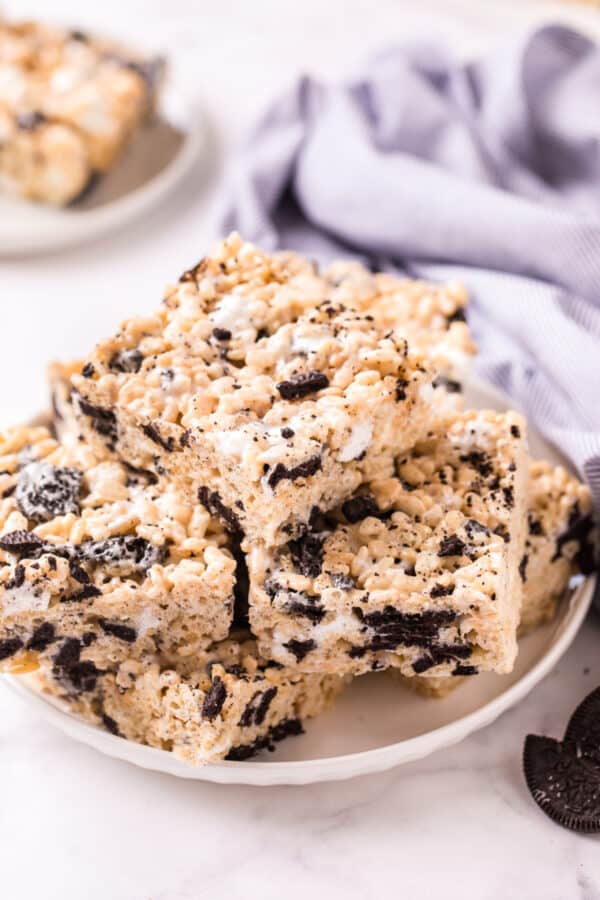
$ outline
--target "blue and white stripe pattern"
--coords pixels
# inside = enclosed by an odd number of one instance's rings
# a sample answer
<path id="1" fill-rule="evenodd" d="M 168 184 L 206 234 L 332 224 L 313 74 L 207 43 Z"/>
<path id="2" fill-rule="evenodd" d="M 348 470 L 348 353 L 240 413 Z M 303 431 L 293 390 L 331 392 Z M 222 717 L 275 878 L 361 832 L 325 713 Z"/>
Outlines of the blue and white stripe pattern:
<path id="1" fill-rule="evenodd" d="M 470 321 L 481 349 L 480 373 L 511 395 L 537 426 L 570 459 L 589 484 L 600 510 L 600 50 L 584 36 L 561 26 L 545 26 L 481 60 L 465 64 L 452 61 L 441 48 L 421 45 L 392 48 L 372 61 L 353 81 L 333 86 L 305 77 L 275 104 L 259 124 L 237 161 L 221 226 L 268 247 L 291 247 L 323 260 L 335 255 L 359 256 L 378 267 L 392 267 L 431 278 L 464 280 L 473 298 Z"/>

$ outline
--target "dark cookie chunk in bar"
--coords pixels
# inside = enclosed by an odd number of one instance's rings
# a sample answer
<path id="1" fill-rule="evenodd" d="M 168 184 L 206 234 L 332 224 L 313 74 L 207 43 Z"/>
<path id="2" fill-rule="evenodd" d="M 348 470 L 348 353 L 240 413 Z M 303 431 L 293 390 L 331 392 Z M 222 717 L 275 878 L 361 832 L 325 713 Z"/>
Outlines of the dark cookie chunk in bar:
<path id="1" fill-rule="evenodd" d="M 140 369 L 144 358 L 142 353 L 137 349 L 132 349 L 128 350 L 123 350 L 116 353 L 110 358 L 108 365 L 112 370 L 124 373 L 137 373 Z"/>
<path id="2" fill-rule="evenodd" d="M 99 620 L 99 625 L 105 633 L 114 637 L 127 643 L 134 643 L 137 638 L 137 633 L 135 629 L 130 626 L 117 622 L 112 622 L 105 619 Z"/>
<path id="3" fill-rule="evenodd" d="M 88 692 L 94 690 L 100 672 L 91 660 L 80 660 L 82 645 L 78 638 L 67 638 L 54 658 L 53 672 L 60 679 L 68 681 L 75 690 L 82 692 Z"/>
<path id="4" fill-rule="evenodd" d="M 229 532 L 233 534 L 238 534 L 242 531 L 240 521 L 236 513 L 224 504 L 218 492 L 209 490 L 209 488 L 203 486 L 198 489 L 198 499 L 208 512 L 216 518 L 220 519 Z"/>
<path id="5" fill-rule="evenodd" d="M 44 462 L 32 462 L 24 467 L 19 474 L 16 489 L 16 498 L 20 510 L 29 520 L 37 523 L 46 522 L 58 516 L 70 514 L 78 515 L 80 511 L 79 498 L 83 475 L 79 469 L 55 466 Z"/>
<path id="6" fill-rule="evenodd" d="M 558 824 L 571 830 L 584 833 L 600 833 L 600 687 L 583 700 L 571 718 L 562 743 L 552 738 L 528 734 L 524 745 L 523 764 L 526 783 L 534 800 L 543 812 Z"/>
<path id="7" fill-rule="evenodd" d="M 13 638 L 8 638 L 0 641 L 0 661 L 9 658 L 23 648 L 23 642 L 20 638 L 17 637 Z"/>
<path id="8" fill-rule="evenodd" d="M 35 629 L 26 645 L 26 649 L 41 652 L 48 648 L 47 647 L 58 639 L 54 625 L 49 622 L 44 622 Z"/>
<path id="9" fill-rule="evenodd" d="M 438 556 L 442 557 L 463 556 L 466 550 L 466 545 L 455 533 L 445 538 L 440 542 L 440 546 L 438 552 Z"/>
<path id="10" fill-rule="evenodd" d="M 287 545 L 296 569 L 305 577 L 316 578 L 321 574 L 323 562 L 323 538 L 319 535 L 308 532 L 297 539 L 289 541 Z"/>
<path id="11" fill-rule="evenodd" d="M 562 556 L 564 546 L 571 542 L 577 543 L 578 548 L 574 558 L 582 574 L 587 575 L 595 571 L 597 565 L 594 548 L 590 536 L 594 528 L 594 522 L 591 515 L 582 515 L 579 503 L 576 503 L 570 513 L 566 530 L 557 538 L 555 551 L 552 561 L 558 560 Z"/>
<path id="12" fill-rule="evenodd" d="M 214 721 L 221 711 L 225 702 L 227 696 L 227 692 L 225 684 L 219 676 L 215 676 L 209 689 L 205 696 L 201 711 L 201 715 L 209 721 Z"/>
<path id="13" fill-rule="evenodd" d="M 241 761 L 246 760 L 258 754 L 261 750 L 266 749 L 273 752 L 276 743 L 289 736 L 293 736 L 303 734 L 304 730 L 301 723 L 298 719 L 287 719 L 269 729 L 267 735 L 256 739 L 252 744 L 240 745 L 231 749 L 225 759 L 231 761 Z"/>
<path id="14" fill-rule="evenodd" d="M 304 641 L 293 639 L 283 645 L 288 651 L 294 655 L 298 663 L 302 661 L 308 653 L 316 648 L 316 643 L 312 638 Z"/>
<path id="15" fill-rule="evenodd" d="M 285 480 L 295 481 L 301 478 L 306 478 L 312 476 L 322 469 L 322 459 L 320 454 L 318 454 L 292 468 L 288 468 L 282 463 L 278 463 L 267 478 L 268 485 L 274 490 L 279 482 Z"/>
<path id="16" fill-rule="evenodd" d="M 102 436 L 108 440 L 109 445 L 114 443 L 118 437 L 118 430 L 116 416 L 112 411 L 93 404 L 89 402 L 74 392 L 74 396 L 82 414 L 90 418 L 92 428 Z"/>
<path id="17" fill-rule="evenodd" d="M 175 445 L 175 441 L 173 436 L 164 437 L 156 426 L 156 425 L 150 423 L 143 425 L 142 430 L 147 437 L 167 452 L 173 452 Z"/>
<path id="18" fill-rule="evenodd" d="M 164 549 L 159 547 L 140 537 L 133 535 L 120 535 L 97 541 L 85 541 L 75 548 L 77 558 L 82 562 L 86 563 L 99 564 L 111 570 L 122 573 L 131 572 L 143 574 L 149 568 L 160 561 L 164 555 Z"/>
<path id="19" fill-rule="evenodd" d="M 287 400 L 299 399 L 321 390 L 329 386 L 329 380 L 326 374 L 315 370 L 310 372 L 296 376 L 288 380 L 281 382 L 276 385 L 278 391 L 282 399 Z"/>
<path id="20" fill-rule="evenodd" d="M 286 611 L 293 616 L 307 619 L 314 624 L 320 623 L 325 616 L 325 608 L 318 602 L 317 598 L 298 591 L 289 591 L 287 601 L 285 605 Z"/>
<path id="21" fill-rule="evenodd" d="M 342 505 L 342 511 L 347 521 L 351 524 L 355 524 L 363 520 L 368 517 L 375 517 L 377 518 L 381 516 L 381 512 L 374 498 L 368 494 L 360 494 L 345 501 Z"/>
<path id="22" fill-rule="evenodd" d="M 17 530 L 8 533 L 0 537 L 0 548 L 4 550 L 26 558 L 41 551 L 45 544 L 35 533 L 24 530 Z"/>
<path id="23" fill-rule="evenodd" d="M 273 686 L 263 691 L 257 691 L 251 698 L 243 712 L 239 722 L 240 726 L 245 727 L 249 727 L 253 725 L 259 726 L 263 723 L 271 703 L 277 693 L 277 687 Z"/>
<path id="24" fill-rule="evenodd" d="M 382 610 L 363 615 L 363 623 L 374 632 L 374 637 L 368 649 L 375 650 L 394 650 L 399 646 L 419 646 L 433 651 L 435 647 L 439 647 L 439 634 L 440 630 L 455 621 L 457 614 L 454 610 L 431 610 L 420 613 L 403 613 L 389 605 Z"/>

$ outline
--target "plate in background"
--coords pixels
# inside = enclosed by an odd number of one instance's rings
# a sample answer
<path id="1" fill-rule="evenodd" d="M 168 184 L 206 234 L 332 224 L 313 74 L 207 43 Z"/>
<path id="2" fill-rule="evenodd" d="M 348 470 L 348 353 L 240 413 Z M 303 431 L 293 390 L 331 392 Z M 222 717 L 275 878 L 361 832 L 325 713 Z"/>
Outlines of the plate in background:
<path id="1" fill-rule="evenodd" d="M 56 208 L 0 194 L 0 256 L 10 257 L 49 252 L 80 244 L 100 237 L 136 218 L 156 204 L 186 176 L 196 161 L 208 153 L 208 130 L 205 116 L 179 87 L 173 73 L 169 71 L 154 118 L 143 126 L 114 166 L 82 200 L 64 208 Z"/>
<path id="2" fill-rule="evenodd" d="M 358 677 L 341 696 L 334 710 L 305 724 L 306 734 L 283 741 L 273 754 L 264 753 L 256 760 L 220 763 L 197 768 L 179 761 L 167 752 L 133 743 L 84 722 L 62 709 L 55 701 L 36 692 L 32 676 L 5 676 L 3 681 L 37 712 L 68 735 L 109 755 L 145 768 L 185 778 L 224 783 L 260 785 L 309 783 L 343 779 L 382 771 L 426 756 L 435 751 L 459 742 L 473 732 L 492 723 L 500 714 L 522 700 L 541 679 L 550 672 L 572 642 L 589 608 L 595 584 L 594 577 L 588 577 L 579 584 L 564 601 L 555 620 L 526 636 L 520 643 L 520 651 L 514 671 L 509 675 L 482 674 L 466 681 L 445 699 L 422 698 L 384 672 Z M 506 409 L 510 404 L 502 394 L 490 386 L 473 381 L 465 397 L 471 406 Z M 565 464 L 558 453 L 530 428 L 529 439 L 532 454 Z"/>

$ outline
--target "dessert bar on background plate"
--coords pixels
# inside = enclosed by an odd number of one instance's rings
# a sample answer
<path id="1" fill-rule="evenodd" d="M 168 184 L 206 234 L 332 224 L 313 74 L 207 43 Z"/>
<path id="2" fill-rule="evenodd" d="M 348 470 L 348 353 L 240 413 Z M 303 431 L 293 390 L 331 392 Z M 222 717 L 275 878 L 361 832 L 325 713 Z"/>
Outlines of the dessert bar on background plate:
<path id="1" fill-rule="evenodd" d="M 100 175 L 111 167 L 131 137 L 153 109 L 163 67 L 161 60 L 142 58 L 118 46 L 77 31 L 64 31 L 31 22 L 13 24 L 0 21 L 0 190 L 32 200 L 62 206 L 80 197 Z"/>

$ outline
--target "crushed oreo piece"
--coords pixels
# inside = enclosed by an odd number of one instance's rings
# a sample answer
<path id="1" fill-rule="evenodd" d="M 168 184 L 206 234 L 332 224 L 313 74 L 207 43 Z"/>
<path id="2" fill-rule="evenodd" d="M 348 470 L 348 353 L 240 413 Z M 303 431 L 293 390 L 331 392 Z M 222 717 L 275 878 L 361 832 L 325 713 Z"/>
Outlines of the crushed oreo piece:
<path id="1" fill-rule="evenodd" d="M 355 589 L 357 586 L 353 579 L 350 575 L 342 573 L 332 573 L 331 576 L 332 585 L 336 588 L 341 590 L 348 591 Z"/>
<path id="2" fill-rule="evenodd" d="M 198 489 L 198 498 L 200 502 L 213 517 L 220 519 L 229 532 L 233 534 L 238 534 L 242 532 L 240 521 L 236 513 L 224 504 L 221 499 L 220 494 L 216 491 L 210 491 L 208 487 L 203 486 Z"/>
<path id="3" fill-rule="evenodd" d="M 101 714 L 101 720 L 104 727 L 110 734 L 117 736 L 122 736 L 119 729 L 116 721 L 112 717 L 105 713 Z"/>
<path id="4" fill-rule="evenodd" d="M 83 377 L 88 378 L 92 378 L 95 373 L 95 369 L 92 364 L 88 362 L 82 368 L 81 373 Z"/>
<path id="5" fill-rule="evenodd" d="M 313 578 L 317 578 L 320 574 L 322 570 L 323 558 L 323 538 L 319 535 L 309 532 L 307 532 L 296 539 L 289 541 L 287 545 L 293 562 L 297 570 L 306 577 Z"/>
<path id="6" fill-rule="evenodd" d="M 89 583 L 84 585 L 80 591 L 67 595 L 62 595 L 60 599 L 61 602 L 75 603 L 96 597 L 101 595 L 101 590 L 93 584 Z"/>
<path id="7" fill-rule="evenodd" d="M 440 583 L 435 583 L 430 592 L 430 597 L 435 598 L 452 595 L 456 586 L 452 584 L 448 585 L 444 585 Z"/>
<path id="8" fill-rule="evenodd" d="M 562 556 L 564 546 L 571 542 L 575 542 L 580 546 L 574 558 L 582 574 L 590 574 L 597 568 L 592 543 L 588 540 L 594 527 L 594 523 L 591 515 L 581 515 L 580 503 L 576 502 L 570 514 L 566 529 L 557 539 L 555 552 L 552 558 L 552 562 Z"/>
<path id="9" fill-rule="evenodd" d="M 521 437 L 521 433 L 520 428 L 516 425 L 512 424 L 510 428 L 510 432 L 512 436 L 516 438 L 520 438 Z"/>
<path id="10" fill-rule="evenodd" d="M 504 498 L 505 503 L 508 509 L 512 509 L 514 506 L 514 489 L 512 485 L 502 487 L 502 491 Z"/>
<path id="11" fill-rule="evenodd" d="M 350 524 L 354 524 L 368 517 L 373 517 L 380 518 L 381 512 L 374 497 L 368 494 L 359 494 L 347 500 L 342 505 L 342 511 L 346 519 Z"/>
<path id="12" fill-rule="evenodd" d="M 316 647 L 316 642 L 312 639 L 301 641 L 293 639 L 283 645 L 286 649 L 295 656 L 296 660 L 298 663 L 302 661 L 306 655 Z"/>
<path id="13" fill-rule="evenodd" d="M 520 561 L 518 569 L 521 580 L 524 582 L 526 581 L 526 571 L 529 558 L 529 554 L 525 554 Z"/>
<path id="14" fill-rule="evenodd" d="M 157 427 L 151 423 L 146 423 L 142 428 L 143 433 L 151 440 L 162 448 L 167 452 L 172 452 L 175 446 L 175 441 L 173 436 L 163 437 Z"/>
<path id="15" fill-rule="evenodd" d="M 53 672 L 59 679 L 66 680 L 78 691 L 85 692 L 91 691 L 95 688 L 98 677 L 101 673 L 93 662 L 89 660 L 80 660 L 82 645 L 78 638 L 67 638 L 54 658 Z"/>
<path id="16" fill-rule="evenodd" d="M 99 624 L 103 631 L 107 634 L 115 637 L 127 643 L 134 643 L 137 638 L 137 632 L 133 627 L 117 622 L 112 622 L 105 619 L 100 619 Z"/>
<path id="17" fill-rule="evenodd" d="M 49 645 L 58 639 L 56 633 L 54 625 L 49 622 L 44 622 L 35 629 L 26 645 L 26 649 L 41 652 L 45 650 Z"/>
<path id="18" fill-rule="evenodd" d="M 274 490 L 279 482 L 283 480 L 289 480 L 294 481 L 301 478 L 306 478 L 315 474 L 322 469 L 322 459 L 320 454 L 318 454 L 292 468 L 288 468 L 282 463 L 278 463 L 269 475 L 267 481 L 270 487 Z"/>
<path id="19" fill-rule="evenodd" d="M 13 571 L 12 577 L 5 582 L 4 587 L 7 590 L 15 589 L 20 587 L 23 585 L 25 578 L 25 568 L 21 564 L 17 564 Z"/>
<path id="20" fill-rule="evenodd" d="M 0 641 L 0 661 L 9 658 L 23 648 L 23 642 L 18 636 L 13 638 L 8 638 Z"/>
<path id="21" fill-rule="evenodd" d="M 156 546 L 145 539 L 134 535 L 119 535 L 98 541 L 88 540 L 75 547 L 76 556 L 81 562 L 101 565 L 110 570 L 121 573 L 127 573 L 134 572 L 143 574 L 153 565 L 161 561 L 164 556 L 164 549 Z"/>
<path id="22" fill-rule="evenodd" d="M 69 559 L 69 571 L 72 578 L 81 584 L 85 585 L 90 583 L 90 577 L 83 567 L 74 559 Z"/>
<path id="23" fill-rule="evenodd" d="M 271 703 L 278 691 L 277 686 L 273 686 L 263 691 L 256 691 L 246 706 L 239 721 L 239 725 L 242 727 L 259 726 L 263 723 Z"/>
<path id="24" fill-rule="evenodd" d="M 285 440 L 290 439 L 294 437 L 295 433 L 293 429 L 289 427 L 283 427 L 281 430 L 281 435 Z"/>
<path id="25" fill-rule="evenodd" d="M 90 418 L 92 428 L 102 436 L 108 439 L 109 444 L 113 443 L 117 440 L 118 436 L 117 422 L 115 413 L 109 410 L 91 403 L 79 395 L 77 395 L 77 403 L 82 414 Z"/>
<path id="26" fill-rule="evenodd" d="M 299 375 L 277 384 L 276 387 L 282 399 L 289 400 L 299 399 L 321 390 L 329 386 L 329 380 L 326 374 L 322 372 L 314 370 L 314 371 Z"/>
<path id="27" fill-rule="evenodd" d="M 564 739 L 560 742 L 552 738 L 529 734 L 525 740 L 523 762 L 526 783 L 533 798 L 542 811 L 558 824 L 573 831 L 592 834 L 600 832 L 600 688 L 597 688 L 582 701 L 575 711 L 567 727 Z"/>
<path id="28" fill-rule="evenodd" d="M 231 331 L 223 328 L 215 327 L 212 331 L 212 336 L 218 341 L 227 341 L 231 339 L 232 335 Z"/>
<path id="29" fill-rule="evenodd" d="M 439 631 L 456 620 L 458 614 L 452 610 L 431 610 L 420 613 L 404 613 L 388 605 L 381 611 L 376 611 L 364 615 L 364 624 L 375 633 L 369 646 L 369 650 L 394 650 L 399 646 L 421 646 L 432 651 L 437 645 Z"/>
<path id="30" fill-rule="evenodd" d="M 326 614 L 325 609 L 318 601 L 318 599 L 303 592 L 295 591 L 290 591 L 286 593 L 288 598 L 285 607 L 287 613 L 295 617 L 306 618 L 314 624 L 320 623 Z"/>
<path id="31" fill-rule="evenodd" d="M 449 325 L 455 322 L 466 322 L 466 316 L 465 311 L 463 307 L 458 307 L 453 313 L 446 317 L 446 320 Z"/>
<path id="32" fill-rule="evenodd" d="M 58 516 L 70 514 L 78 515 L 80 511 L 79 499 L 83 475 L 81 470 L 69 467 L 59 467 L 43 462 L 32 462 L 24 467 L 19 474 L 16 489 L 16 499 L 20 510 L 27 519 L 36 523 L 46 522 Z"/>
<path id="33" fill-rule="evenodd" d="M 205 695 L 201 710 L 201 716 L 209 721 L 214 721 L 221 711 L 225 702 L 227 695 L 226 687 L 221 677 L 215 676 L 208 691 Z"/>
<path id="34" fill-rule="evenodd" d="M 478 667 L 473 665 L 468 665 L 458 664 L 454 669 L 451 674 L 454 676 L 470 676 L 478 674 Z"/>
<path id="35" fill-rule="evenodd" d="M 0 548 L 11 553 L 19 554 L 21 558 L 27 558 L 30 554 L 38 552 L 44 547 L 44 543 L 35 533 L 24 530 L 17 530 L 8 533 L 0 537 Z"/>
<path id="36" fill-rule="evenodd" d="M 250 744 L 240 745 L 231 749 L 226 757 L 226 760 L 235 761 L 241 761 L 246 760 L 258 754 L 261 750 L 266 749 L 273 752 L 276 743 L 289 736 L 294 736 L 302 734 L 304 730 L 299 719 L 287 719 L 270 728 L 267 735 L 258 738 Z"/>
<path id="37" fill-rule="evenodd" d="M 469 539 L 473 539 L 474 535 L 478 534 L 482 534 L 489 535 L 491 531 L 487 527 L 475 519 L 469 519 L 465 524 L 464 528 L 467 535 Z"/>
<path id="38" fill-rule="evenodd" d="M 462 556 L 466 550 L 466 544 L 455 534 L 448 536 L 441 541 L 437 556 L 443 557 Z"/>
<path id="39" fill-rule="evenodd" d="M 112 370 L 124 373 L 137 373 L 140 369 L 144 359 L 143 355 L 139 349 L 130 349 L 116 352 L 110 359 L 107 366 Z"/>
<path id="40" fill-rule="evenodd" d="M 463 462 L 469 465 L 476 470 L 479 475 L 483 478 L 489 477 L 493 471 L 493 466 L 489 458 L 485 452 L 476 450 L 473 450 L 468 453 L 464 454 L 459 457 L 461 462 Z"/>
<path id="41" fill-rule="evenodd" d="M 406 400 L 407 397 L 406 390 L 410 382 L 404 378 L 400 377 L 396 379 L 395 397 L 398 402 Z"/>

